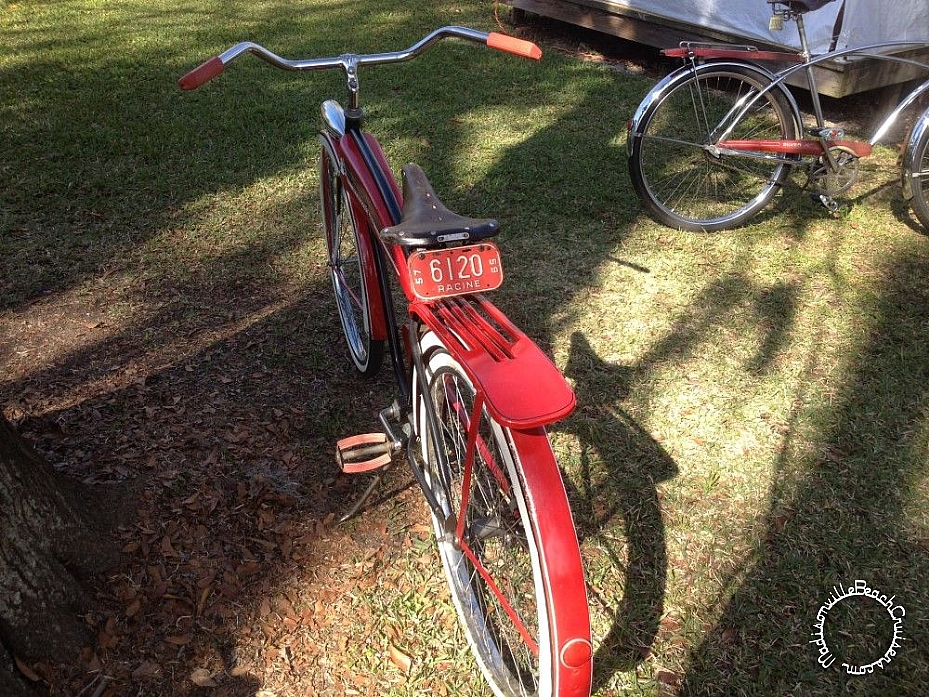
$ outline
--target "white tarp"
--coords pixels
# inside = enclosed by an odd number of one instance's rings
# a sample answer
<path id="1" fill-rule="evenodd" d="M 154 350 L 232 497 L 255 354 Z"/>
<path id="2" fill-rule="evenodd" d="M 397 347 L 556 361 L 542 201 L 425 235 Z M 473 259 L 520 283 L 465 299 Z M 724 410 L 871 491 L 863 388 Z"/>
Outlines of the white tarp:
<path id="1" fill-rule="evenodd" d="M 929 0 L 833 0 L 819 9 L 805 13 L 804 18 L 811 53 L 824 53 L 833 48 L 842 48 L 889 41 L 910 41 L 929 40 Z M 763 0 L 613 0 L 610 4 L 692 25 L 712 28 L 745 40 L 760 41 L 794 49 L 799 48 L 798 34 L 794 22 L 786 22 L 783 30 L 771 32 L 767 27 L 771 14 L 771 5 Z"/>

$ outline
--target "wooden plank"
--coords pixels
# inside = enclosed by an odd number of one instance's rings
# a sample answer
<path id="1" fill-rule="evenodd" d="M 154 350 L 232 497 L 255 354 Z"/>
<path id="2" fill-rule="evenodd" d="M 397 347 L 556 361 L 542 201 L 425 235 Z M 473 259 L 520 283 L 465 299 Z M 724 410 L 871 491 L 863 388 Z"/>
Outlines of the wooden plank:
<path id="1" fill-rule="evenodd" d="M 565 2 L 554 0 L 502 0 L 502 4 L 612 35 L 654 47 L 661 48 L 686 40 L 706 41 L 709 33 L 671 20 L 628 8 L 611 7 L 605 3 Z M 715 40 L 725 41 L 730 39 L 718 32 Z"/>
<path id="2" fill-rule="evenodd" d="M 746 43 L 747 39 L 713 28 L 683 23 L 605 0 L 501 0 L 502 4 L 518 9 L 608 34 L 656 48 L 676 46 L 680 41 L 714 41 L 741 44 Z M 925 75 L 916 68 L 882 60 L 863 59 L 851 61 L 839 61 L 820 64 L 813 69 L 819 94 L 839 98 L 868 90 L 900 83 Z M 805 76 L 801 71 L 789 80 L 790 85 L 808 89 Z M 775 45 L 752 41 L 761 50 L 783 50 Z M 911 57 L 929 61 L 929 50 L 913 53 Z"/>

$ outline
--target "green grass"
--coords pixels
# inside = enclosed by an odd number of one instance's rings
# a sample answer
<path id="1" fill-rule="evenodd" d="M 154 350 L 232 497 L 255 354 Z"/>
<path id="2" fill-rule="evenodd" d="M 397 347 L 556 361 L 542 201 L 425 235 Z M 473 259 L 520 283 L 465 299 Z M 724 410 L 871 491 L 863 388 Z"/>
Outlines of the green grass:
<path id="1" fill-rule="evenodd" d="M 598 695 L 919 695 L 929 683 L 929 237 L 910 223 L 899 196 L 895 151 L 878 148 L 839 217 L 829 216 L 791 185 L 751 226 L 710 236 L 670 231 L 650 221 L 639 208 L 626 173 L 623 126 L 651 82 L 550 51 L 539 65 L 450 43 L 411 63 L 361 73 L 370 126 L 394 163 L 417 160 L 451 208 L 501 218 L 507 281 L 495 298 L 553 356 L 577 389 L 579 409 L 551 432 L 571 494 L 590 581 Z M 242 374 L 261 369 L 291 371 L 311 384 L 306 431 L 323 441 L 370 427 L 373 410 L 389 400 L 389 384 L 347 380 L 326 278 L 315 198 L 317 103 L 343 89 L 335 75 L 292 75 L 243 59 L 203 90 L 181 94 L 174 81 L 185 71 L 236 41 L 252 37 L 284 55 L 307 56 L 405 47 L 437 25 L 454 23 L 494 29 L 490 2 L 201 2 L 6 2 L 0 10 L 0 175 L 0 323 L 10 328 L 36 303 L 62 308 L 91 295 L 126 336 L 142 337 L 135 360 L 166 366 L 185 364 L 193 332 L 207 316 L 228 334 L 247 330 L 249 313 L 268 319 L 280 346 L 267 343 Z M 374 681 L 380 694 L 420 694 L 439 680 L 455 695 L 486 694 L 457 630 L 446 627 L 453 613 L 438 571 L 415 545 L 383 566 L 377 588 L 352 600 L 362 646 L 348 667 Z M 835 586 L 864 579 L 905 606 L 904 647 L 885 670 L 860 678 L 820 667 L 810 638 L 818 610 Z M 861 657 L 877 651 L 887 618 L 858 606 L 836 615 L 829 639 Z M 403 679 L 382 657 L 391 637 L 420 659 Z M 3 401 L 13 401 L 31 382 L 2 380 Z M 309 337 L 303 346 L 289 339 L 299 330 Z M 32 380 L 56 367 L 41 363 Z M 310 456 L 329 467 L 329 453 Z"/>

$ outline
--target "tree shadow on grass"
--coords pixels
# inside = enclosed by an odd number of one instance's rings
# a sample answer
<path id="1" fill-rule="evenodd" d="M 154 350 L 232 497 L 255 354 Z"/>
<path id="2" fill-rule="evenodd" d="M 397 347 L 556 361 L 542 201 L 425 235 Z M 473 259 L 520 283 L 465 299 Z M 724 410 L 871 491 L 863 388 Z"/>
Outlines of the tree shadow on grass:
<path id="1" fill-rule="evenodd" d="M 727 695 L 753 693 L 763 686 L 765 694 L 842 695 L 923 695 L 929 675 L 929 623 L 929 585 L 924 578 L 929 559 L 920 520 L 925 514 L 925 468 L 929 458 L 929 326 L 925 321 L 929 300 L 929 266 L 924 259 L 904 255 L 887 261 L 889 283 L 876 307 L 875 323 L 854 362 L 851 378 L 841 389 L 834 408 L 819 415 L 824 435 L 815 454 L 795 453 L 790 432 L 785 438 L 780 465 L 801 458 L 809 470 L 798 475 L 782 471 L 771 495 L 768 531 L 756 553 L 754 564 L 729 581 L 735 589 L 720 619 L 693 653 L 680 695 Z M 822 635 L 834 659 L 820 666 L 820 647 L 815 644 L 817 617 L 837 587 L 849 588 L 860 579 L 905 608 L 902 646 L 885 667 L 861 676 L 849 675 L 847 665 L 856 668 L 879 660 L 892 645 L 894 621 L 887 608 L 863 598 L 849 598 L 829 610 Z M 816 373 L 816 358 L 812 353 L 808 373 Z M 796 409 L 804 409 L 801 394 Z"/>
<path id="2" fill-rule="evenodd" d="M 10 6 L 0 24 L 12 58 L 0 67 L 0 101 L 4 109 L 4 127 L 0 131 L 4 185 L 0 190 L 0 312 L 123 270 L 136 272 L 150 240 L 186 227 L 223 197 L 266 179 L 298 174 L 306 168 L 307 149 L 315 150 L 318 105 L 324 98 L 344 96 L 344 80 L 334 71 L 294 76 L 247 58 L 219 82 L 186 94 L 179 89 L 177 79 L 213 53 L 245 39 L 259 40 L 283 55 L 338 55 L 350 49 L 361 52 L 408 46 L 417 30 L 442 10 L 395 1 L 374 3 L 318 3 L 295 19 L 292 10 L 277 4 L 165 9 L 131 2 L 102 14 L 62 5 L 40 7 Z"/>
<path id="3" fill-rule="evenodd" d="M 574 435 L 580 449 L 564 473 L 578 532 L 588 558 L 591 600 L 608 619 L 609 627 L 598 640 L 595 662 L 595 690 L 606 686 L 614 673 L 632 670 L 646 660 L 659 631 L 664 609 L 668 560 L 659 486 L 678 474 L 674 460 L 621 404 L 633 389 L 646 402 L 651 372 L 669 364 L 683 363 L 714 337 L 718 328 L 734 321 L 746 323 L 759 336 L 756 351 L 745 363 L 746 372 L 759 376 L 769 371 L 789 338 L 797 312 L 798 284 L 788 280 L 764 287 L 741 269 L 709 280 L 671 325 L 631 366 L 613 365 L 599 358 L 583 334 L 574 332 L 564 372 L 575 382 L 578 410 L 552 431 Z M 577 299 L 600 285 L 603 265 L 616 263 L 637 274 L 651 271 L 617 257 L 618 249 L 639 213 L 625 174 L 621 147 L 615 142 L 616 127 L 607 120 L 591 120 L 590 115 L 621 112 L 634 90 L 624 76 L 605 73 L 586 85 L 586 91 L 557 120 L 508 150 L 467 196 L 491 202 L 479 213 L 508 210 L 507 200 L 520 200 L 540 190 L 566 214 L 546 219 L 503 219 L 502 237 L 508 282 L 493 298 L 541 346 L 551 349 L 554 335 L 584 312 Z M 430 169 L 444 169 L 434 162 Z"/>
<path id="4" fill-rule="evenodd" d="M 127 326 L 123 335 L 71 355 L 3 389 L 28 401 L 49 396 L 30 392 L 33 381 L 64 394 L 41 420 L 24 424 L 77 475 L 106 480 L 144 473 L 150 461 L 166 468 L 157 499 L 206 516 L 214 499 L 222 516 L 259 497 L 279 517 L 289 505 L 273 498 L 281 486 L 327 484 L 332 440 L 348 432 L 370 430 L 388 383 L 364 386 L 344 372 L 338 328 L 321 298 L 329 294 L 318 276 L 299 298 L 280 299 L 245 281 L 233 287 L 224 280 L 238 262 L 230 262 L 206 266 L 186 284 L 154 280 L 143 290 L 164 307 Z M 0 275 L 5 308 L 107 276 L 113 262 L 134 270 L 132 250 L 163 230 L 186 227 L 210 206 L 211 197 L 293 169 L 314 137 L 315 119 L 292 119 L 320 96 L 314 88 L 282 109 L 277 101 L 292 82 L 269 82 L 265 66 L 239 71 L 235 85 L 182 97 L 176 91 L 176 76 L 190 66 L 157 51 L 61 72 L 45 100 L 22 101 L 25 127 L 11 151 L 23 154 L 17 187 L 11 188 L 3 253 L 23 256 L 21 269 Z M 796 604 L 835 582 L 813 568 L 822 561 L 852 577 L 875 569 L 872 585 L 897 595 L 912 615 L 925 606 L 915 564 L 926 562 L 918 544 L 900 547 L 901 501 L 865 487 L 872 472 L 860 451 L 865 445 L 887 451 L 905 444 L 923 448 L 916 434 L 925 375 L 916 370 L 911 385 L 883 386 L 876 371 L 896 348 L 916 351 L 906 360 L 926 366 L 925 334 L 895 339 L 900 308 L 915 301 L 925 308 L 924 285 L 901 283 L 884 304 L 886 320 L 846 401 L 844 424 L 835 429 L 816 477 L 772 497 L 771 533 L 760 562 L 740 588 L 721 622 L 697 653 L 684 687 L 692 694 L 731 694 L 761 685 L 785 685 L 796 676 L 780 664 L 782 655 L 818 676 L 815 652 L 803 642 L 821 598 L 809 599 L 808 618 Z M 717 279 L 683 312 L 679 321 L 632 369 L 605 364 L 576 334 L 567 370 L 577 381 L 580 409 L 563 427 L 581 442 L 580 467 L 572 496 L 581 537 L 589 544 L 597 537 L 611 568 L 624 575 L 625 595 L 607 611 L 613 622 L 597 655 L 597 683 L 641 663 L 655 637 L 663 611 L 667 557 L 658 484 L 675 475 L 675 463 L 620 404 L 632 387 L 645 389 L 652 365 L 686 358 L 733 309 L 754 308 L 749 317 L 761 320 L 765 338 L 745 368 L 758 375 L 770 369 L 791 330 L 797 303 L 796 287 L 788 282 L 761 289 L 736 272 Z M 614 114 L 629 114 L 644 90 L 601 75 L 587 85 L 565 84 L 565 71 L 543 68 L 532 90 L 572 101 L 562 118 L 506 152 L 474 189 L 461 195 L 470 213 L 501 216 L 509 283 L 500 291 L 500 306 L 546 348 L 573 316 L 572 300 L 599 283 L 598 274 L 640 213 L 626 181 Z M 434 147 L 422 163 L 430 173 L 454 181 L 463 129 L 453 125 L 457 106 L 435 121 Z M 272 265 L 281 251 L 295 248 L 302 229 L 234 253 L 255 267 Z M 881 577 L 863 552 L 834 545 L 836 535 L 848 543 L 853 525 L 876 537 L 890 568 Z M 205 467 L 228 466 L 225 475 L 199 499 L 185 470 L 194 461 Z M 554 199 L 564 216 L 507 218 L 506 211 L 540 196 Z M 903 394 L 892 435 L 869 425 L 871 409 Z M 176 354 L 133 371 L 133 362 L 143 363 L 154 336 L 175 344 Z M 42 147 L 46 133 L 74 127 L 74 147 L 59 153 Z M 100 139 L 97 118 L 126 119 L 126 141 Z M 337 489 L 301 504 L 314 520 L 325 514 L 343 492 Z M 373 11 L 351 33 L 379 37 L 372 49 L 389 45 Z M 271 21 L 287 48 L 301 45 L 285 13 Z M 141 542 L 182 553 L 173 527 Z M 615 520 L 621 523 L 627 554 L 603 533 Z M 386 128 L 404 136 L 420 124 L 410 116 Z M 289 575 L 263 571 L 254 581 L 284 586 Z M 97 433 L 80 455 L 72 437 L 81 429 Z M 914 475 L 886 466 L 900 491 Z M 186 594 L 197 588 L 197 576 L 174 578 Z M 252 561 L 240 546 L 230 574 Z M 256 517 L 245 529 L 256 540 L 266 533 Z M 224 117 L 203 124 L 197 104 Z M 900 272 L 925 279 L 925 268 L 901 265 Z M 342 39 L 348 21 L 320 33 Z M 30 81 L 43 71 L 34 71 L 4 78 Z M 255 614 L 257 597 L 238 599 Z M 210 177 L 222 165 L 228 169 L 218 182 Z M 252 111 L 244 98 L 268 105 Z M 192 404 L 188 395 L 208 395 L 202 403 Z M 253 558 L 259 548 L 239 539 Z M 296 475 L 287 463 L 308 464 Z M 158 65 L 138 76 L 140 63 Z M 252 438 L 261 448 L 243 453 Z M 218 530 L 204 522 L 206 539 Z M 778 629 L 792 620 L 798 632 Z M 221 643 L 235 644 L 232 628 Z M 127 595 L 113 600 L 126 608 Z"/>

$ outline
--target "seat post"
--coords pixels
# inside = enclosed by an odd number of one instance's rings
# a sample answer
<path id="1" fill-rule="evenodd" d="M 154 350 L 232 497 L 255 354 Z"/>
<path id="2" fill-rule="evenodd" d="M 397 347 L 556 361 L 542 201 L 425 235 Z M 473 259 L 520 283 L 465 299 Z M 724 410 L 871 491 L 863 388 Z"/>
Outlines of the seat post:
<path id="1" fill-rule="evenodd" d="M 811 100 L 817 125 L 821 129 L 824 125 L 824 118 L 818 92 L 815 76 L 812 67 L 808 66 L 805 70 L 807 83 L 811 94 Z M 805 63 L 810 63 L 812 57 L 810 52 L 802 13 L 797 12 L 794 16 L 798 31 L 800 41 L 801 55 Z"/>

